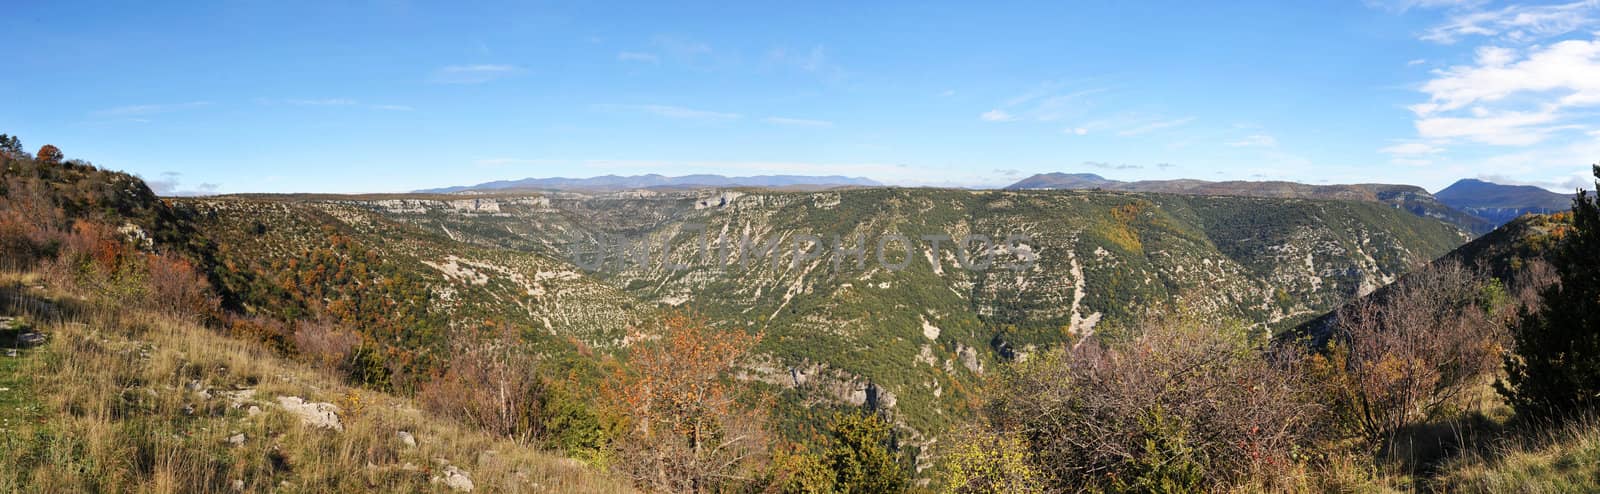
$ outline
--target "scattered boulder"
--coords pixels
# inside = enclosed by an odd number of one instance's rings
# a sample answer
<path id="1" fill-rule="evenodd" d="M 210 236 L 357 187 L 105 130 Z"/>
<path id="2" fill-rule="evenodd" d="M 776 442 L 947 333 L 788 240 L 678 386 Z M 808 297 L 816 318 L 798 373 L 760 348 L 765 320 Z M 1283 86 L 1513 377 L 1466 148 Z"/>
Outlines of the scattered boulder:
<path id="1" fill-rule="evenodd" d="M 300 397 L 280 396 L 276 400 L 285 410 L 301 418 L 303 424 L 314 427 L 338 431 L 344 431 L 337 414 L 340 408 L 330 403 L 309 402 Z"/>
<path id="2" fill-rule="evenodd" d="M 226 440 L 228 444 L 235 446 L 243 445 L 247 438 L 247 436 L 243 433 L 237 433 L 230 436 Z"/>
<path id="3" fill-rule="evenodd" d="M 18 336 L 17 342 L 23 346 L 36 346 L 44 343 L 46 339 L 45 335 L 35 332 L 25 332 Z"/>
<path id="4" fill-rule="evenodd" d="M 247 416 L 252 417 L 256 416 L 263 412 L 260 407 L 252 405 L 246 410 Z"/>
<path id="5" fill-rule="evenodd" d="M 397 435 L 401 443 L 409 447 L 416 447 L 417 443 L 414 436 L 410 433 L 406 431 L 398 431 Z"/>
<path id="6" fill-rule="evenodd" d="M 213 395 L 210 391 L 211 390 L 198 380 L 191 380 L 186 386 L 187 389 L 194 394 L 196 398 L 202 401 L 211 399 Z"/>
<path id="7" fill-rule="evenodd" d="M 474 486 L 472 480 L 467 472 L 452 465 L 445 465 L 440 475 L 431 478 L 429 483 L 442 484 L 453 491 L 462 492 L 469 492 L 473 490 Z"/>
<path id="8" fill-rule="evenodd" d="M 223 392 L 222 394 L 226 395 L 229 401 L 230 408 L 240 408 L 255 396 L 257 390 L 251 389 L 244 389 L 230 392 Z"/>

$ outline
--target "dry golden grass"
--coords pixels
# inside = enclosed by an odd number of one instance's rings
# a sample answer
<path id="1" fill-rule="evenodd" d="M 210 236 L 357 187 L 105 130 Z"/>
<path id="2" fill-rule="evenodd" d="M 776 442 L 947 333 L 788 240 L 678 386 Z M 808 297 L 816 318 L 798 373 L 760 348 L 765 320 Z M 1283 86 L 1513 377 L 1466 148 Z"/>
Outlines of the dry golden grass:
<path id="1" fill-rule="evenodd" d="M 1564 426 L 1527 438 L 1509 441 L 1486 453 L 1468 455 L 1458 459 L 1448 466 L 1440 485 L 1446 491 L 1497 493 L 1505 492 L 1534 493 L 1600 492 L 1600 418 L 1586 417 L 1574 420 Z"/>
<path id="2" fill-rule="evenodd" d="M 14 358 L 13 370 L 41 411 L 21 424 L 0 429 L 0 492 L 375 492 L 448 491 L 445 486 L 429 482 L 448 464 L 468 472 L 477 492 L 628 492 L 627 484 L 568 459 L 503 440 L 418 410 L 410 400 L 346 386 L 330 375 L 274 355 L 253 343 L 222 336 L 205 328 L 146 311 L 101 306 L 46 289 L 31 288 L 39 279 L 31 275 L 1 274 L 0 312 L 21 312 L 49 341 Z M 337 404 L 343 432 L 313 428 L 276 404 L 279 395 Z M 416 446 L 403 444 L 399 432 L 414 434 Z M 243 433 L 240 445 L 228 441 Z"/>

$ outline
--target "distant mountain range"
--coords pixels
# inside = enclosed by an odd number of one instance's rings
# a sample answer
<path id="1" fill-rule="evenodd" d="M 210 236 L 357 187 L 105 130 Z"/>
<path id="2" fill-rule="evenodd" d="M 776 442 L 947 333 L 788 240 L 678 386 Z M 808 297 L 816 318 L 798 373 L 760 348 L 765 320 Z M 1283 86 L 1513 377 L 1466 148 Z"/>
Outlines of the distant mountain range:
<path id="1" fill-rule="evenodd" d="M 1441 201 L 1421 187 L 1395 184 L 1362 184 L 1316 185 L 1278 181 L 1233 181 L 1215 182 L 1187 179 L 1126 182 L 1107 179 L 1095 174 L 1048 173 L 1034 175 L 1008 186 L 1006 190 L 1080 190 L 1095 189 L 1116 191 L 1311 199 L 1348 200 L 1383 203 L 1406 210 L 1414 214 L 1451 223 L 1474 235 L 1486 234 L 1499 224 L 1458 209 Z"/>
<path id="2" fill-rule="evenodd" d="M 1190 179 L 1131 181 L 1111 180 L 1092 173 L 1047 173 L 1034 175 L 1007 186 L 1006 190 L 1098 190 L 1209 195 L 1366 201 L 1381 203 L 1406 210 L 1414 214 L 1450 223 L 1474 235 L 1481 235 L 1523 214 L 1561 211 L 1570 208 L 1571 197 L 1532 186 L 1504 185 L 1473 179 L 1461 180 L 1435 194 L 1417 186 L 1394 184 L 1353 184 L 1315 185 L 1282 181 L 1228 181 L 1216 182 Z M 736 177 L 708 174 L 671 177 L 657 174 L 628 176 L 609 175 L 583 178 L 530 178 L 421 190 L 417 193 L 449 193 L 533 191 L 607 192 L 642 189 L 687 189 L 709 187 L 750 187 L 798 191 L 848 187 L 879 187 L 885 184 L 865 177 L 787 175 L 771 175 Z"/>
<path id="3" fill-rule="evenodd" d="M 660 188 L 726 187 L 792 188 L 807 189 L 853 186 L 883 186 L 880 182 L 860 177 L 830 176 L 770 175 L 739 177 L 705 174 L 672 177 L 655 174 L 629 176 L 609 175 L 585 178 L 529 178 L 518 180 L 488 182 L 469 186 L 459 186 L 420 190 L 415 192 L 424 193 L 450 193 L 484 191 L 530 190 L 596 191 L 609 191 Z"/>
<path id="4" fill-rule="evenodd" d="M 1485 219 L 1495 226 L 1499 226 L 1525 214 L 1543 214 L 1567 210 L 1572 207 L 1572 196 L 1549 191 L 1540 187 L 1521 185 L 1504 185 L 1473 179 L 1463 179 L 1434 194 L 1437 199 L 1454 208 Z"/>

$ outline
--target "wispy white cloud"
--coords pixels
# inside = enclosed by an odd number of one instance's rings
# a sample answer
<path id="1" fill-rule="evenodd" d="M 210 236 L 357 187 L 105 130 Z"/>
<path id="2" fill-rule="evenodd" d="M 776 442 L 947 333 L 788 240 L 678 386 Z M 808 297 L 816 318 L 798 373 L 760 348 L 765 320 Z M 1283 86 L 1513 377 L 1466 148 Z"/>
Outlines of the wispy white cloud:
<path id="1" fill-rule="evenodd" d="M 287 104 L 301 106 L 349 106 L 357 104 L 355 100 L 344 98 L 326 98 L 324 99 L 287 99 L 283 101 Z"/>
<path id="2" fill-rule="evenodd" d="M 1600 18 L 1595 17 L 1600 3 L 1594 0 L 1584 0 L 1569 3 L 1546 5 L 1533 5 L 1515 4 L 1492 10 L 1466 9 L 1450 15 L 1445 23 L 1430 29 L 1420 37 L 1424 40 L 1447 44 L 1472 36 L 1491 37 L 1517 42 L 1528 42 L 1579 31 L 1600 25 Z"/>
<path id="3" fill-rule="evenodd" d="M 1413 9 L 1448 8 L 1456 9 L 1476 7 L 1485 4 L 1489 0 L 1365 0 L 1366 4 L 1372 7 L 1398 12 L 1403 12 Z"/>
<path id="4" fill-rule="evenodd" d="M 1064 85 L 1054 82 L 1048 82 L 1021 94 L 1007 99 L 991 113 L 1007 115 L 1012 118 L 1001 120 L 984 119 L 990 121 L 1029 120 L 1044 122 L 1058 121 L 1071 116 L 1081 115 L 1086 111 L 1087 105 L 1084 100 L 1088 96 L 1109 91 L 1109 88 L 1093 88 L 1062 92 Z"/>
<path id="5" fill-rule="evenodd" d="M 1435 157 L 1446 150 L 1428 142 L 1412 141 L 1410 142 L 1400 142 L 1378 149 L 1378 152 L 1389 155 L 1389 163 L 1393 165 L 1421 167 L 1435 164 Z"/>
<path id="6" fill-rule="evenodd" d="M 553 161 L 547 160 L 539 160 L 512 158 L 490 158 L 478 159 L 474 161 L 475 165 L 487 167 L 494 167 L 516 165 L 522 165 L 546 163 L 554 163 Z"/>
<path id="7" fill-rule="evenodd" d="M 713 53 L 712 46 L 704 42 L 678 36 L 664 35 L 658 35 L 651 38 L 645 46 L 633 49 L 623 50 L 616 53 L 615 60 L 621 62 L 651 64 L 660 64 L 668 62 L 679 64 L 692 64 Z"/>
<path id="8" fill-rule="evenodd" d="M 1424 59 L 1415 59 L 1407 61 L 1406 66 L 1416 66 L 1425 64 L 1427 61 Z"/>
<path id="9" fill-rule="evenodd" d="M 660 57 L 652 53 L 627 51 L 622 51 L 617 54 L 617 60 L 627 62 L 638 62 L 656 64 L 660 62 Z"/>
<path id="10" fill-rule="evenodd" d="M 1435 161 L 1435 156 L 1442 153 L 1446 150 L 1429 142 L 1413 141 L 1409 142 L 1401 142 L 1380 148 L 1379 152 L 1390 156 L 1389 163 L 1395 165 L 1418 167 L 1433 165 Z"/>
<path id="11" fill-rule="evenodd" d="M 1109 162 L 1091 161 L 1085 161 L 1081 165 L 1088 167 L 1106 170 L 1120 171 L 1127 170 L 1136 170 L 1145 168 L 1141 165 L 1127 164 L 1126 163 L 1114 164 Z"/>
<path id="12" fill-rule="evenodd" d="M 800 50 L 795 50 L 783 47 L 774 48 L 768 51 L 766 56 L 767 61 L 779 65 L 788 66 L 808 72 L 822 72 L 836 69 L 836 67 L 832 64 L 824 46 L 820 45 L 814 45 L 808 49 Z"/>
<path id="13" fill-rule="evenodd" d="M 1593 129 L 1592 121 L 1583 117 L 1585 113 L 1600 105 L 1600 39 L 1572 39 L 1548 45 L 1516 48 L 1490 46 L 1478 48 L 1474 62 L 1433 71 L 1433 77 L 1419 87 L 1428 100 L 1408 107 L 1416 115 L 1415 126 L 1420 136 L 1429 139 L 1463 139 L 1485 144 L 1507 146 L 1525 146 L 1540 143 L 1561 131 Z"/>
<path id="14" fill-rule="evenodd" d="M 652 38 L 651 45 L 657 50 L 671 57 L 684 59 L 697 57 L 713 53 L 712 47 L 707 43 L 677 36 L 661 35 Z"/>
<path id="15" fill-rule="evenodd" d="M 1437 139 L 1462 138 L 1485 144 L 1504 146 L 1525 146 L 1539 143 L 1557 131 L 1582 127 L 1570 125 L 1550 125 L 1558 120 L 1558 116 L 1552 109 L 1534 111 L 1474 112 L 1471 116 L 1422 118 L 1414 122 L 1418 133 L 1422 138 Z"/>
<path id="16" fill-rule="evenodd" d="M 407 105 L 389 104 L 370 104 L 349 98 L 288 98 L 282 99 L 256 98 L 256 103 L 263 105 L 284 105 L 308 107 L 339 107 L 362 108 L 373 110 L 390 111 L 414 111 L 413 107 Z"/>
<path id="17" fill-rule="evenodd" d="M 1120 136 L 1128 137 L 1146 134 L 1160 130 L 1182 126 L 1196 119 L 1193 117 L 1184 117 L 1178 118 L 1154 121 L 1116 132 Z"/>
<path id="18" fill-rule="evenodd" d="M 92 115 L 100 117 L 137 117 L 205 107 L 213 104 L 207 101 L 195 101 L 186 103 L 166 104 L 147 104 L 129 105 L 94 111 Z"/>
<path id="19" fill-rule="evenodd" d="M 767 117 L 762 120 L 768 123 L 779 125 L 807 127 L 829 127 L 834 124 L 830 121 L 810 119 L 782 117 Z"/>
<path id="20" fill-rule="evenodd" d="M 1535 47 L 1525 51 L 1500 47 L 1485 47 L 1478 50 L 1475 64 L 1456 66 L 1434 72 L 1434 78 L 1425 83 L 1420 89 L 1429 96 L 1429 101 L 1410 108 L 1419 115 L 1426 116 L 1439 112 L 1461 109 L 1473 104 L 1498 102 L 1512 95 L 1551 92 L 1559 92 L 1560 98 L 1553 102 L 1561 106 L 1600 104 L 1600 40 L 1568 40 L 1544 47 Z"/>
<path id="21" fill-rule="evenodd" d="M 846 71 L 830 57 L 825 46 L 821 45 L 815 45 L 805 49 L 793 49 L 785 47 L 774 48 L 768 51 L 765 56 L 765 63 L 770 67 L 780 68 L 803 73 L 830 82 L 836 82 L 846 77 Z"/>
<path id="22" fill-rule="evenodd" d="M 979 117 L 981 120 L 991 122 L 1006 122 L 1016 120 L 1016 117 L 1005 111 L 999 109 L 995 109 L 982 113 Z"/>
<path id="23" fill-rule="evenodd" d="M 1264 134 L 1254 134 L 1235 141 L 1228 142 L 1227 145 L 1233 147 L 1277 147 L 1277 141 L 1273 136 Z"/>
<path id="24" fill-rule="evenodd" d="M 168 171 L 161 174 L 160 178 L 156 179 L 144 180 L 154 193 L 160 196 L 196 196 L 215 195 L 221 186 L 214 183 L 202 183 L 192 187 L 182 187 L 181 173 Z"/>
<path id="25" fill-rule="evenodd" d="M 611 104 L 594 105 L 598 109 L 608 111 L 640 112 L 668 118 L 703 120 L 734 120 L 742 118 L 741 114 L 735 113 L 711 111 L 687 108 L 678 106 L 655 104 L 633 105 Z"/>
<path id="26" fill-rule="evenodd" d="M 1421 142 L 1405 142 L 1395 144 L 1379 149 L 1379 152 L 1396 156 L 1415 156 L 1435 154 L 1443 152 L 1444 149 L 1429 143 Z"/>
<path id="27" fill-rule="evenodd" d="M 429 78 L 430 82 L 441 84 L 476 84 L 488 82 L 515 74 L 521 71 L 517 66 L 502 64 L 476 64 L 474 65 L 455 65 L 442 67 L 434 71 Z"/>

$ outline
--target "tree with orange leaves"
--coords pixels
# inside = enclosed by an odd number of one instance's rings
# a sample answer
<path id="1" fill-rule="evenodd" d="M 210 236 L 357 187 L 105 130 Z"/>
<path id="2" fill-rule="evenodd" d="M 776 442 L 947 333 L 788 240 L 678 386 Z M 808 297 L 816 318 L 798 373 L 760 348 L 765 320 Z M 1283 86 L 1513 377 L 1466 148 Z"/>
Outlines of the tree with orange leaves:
<path id="1" fill-rule="evenodd" d="M 707 492 L 749 480 L 749 473 L 756 472 L 766 453 L 766 416 L 759 408 L 742 404 L 730 375 L 760 338 L 737 330 L 721 331 L 711 329 L 703 318 L 676 312 L 660 319 L 649 332 L 634 335 L 639 342 L 630 355 L 630 365 L 617 371 L 603 389 L 606 399 L 629 419 L 629 433 L 618 441 L 619 467 L 642 487 L 669 492 Z"/>
<path id="2" fill-rule="evenodd" d="M 52 165 L 59 164 L 64 160 L 64 155 L 59 148 L 53 145 L 47 144 L 40 148 L 36 154 L 36 161 L 42 164 L 47 164 Z"/>

